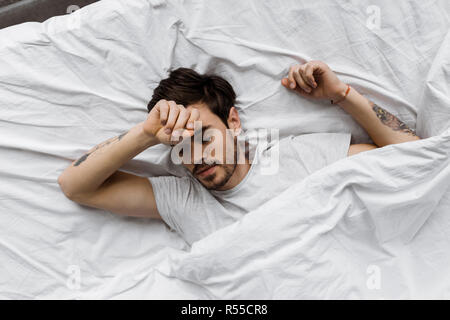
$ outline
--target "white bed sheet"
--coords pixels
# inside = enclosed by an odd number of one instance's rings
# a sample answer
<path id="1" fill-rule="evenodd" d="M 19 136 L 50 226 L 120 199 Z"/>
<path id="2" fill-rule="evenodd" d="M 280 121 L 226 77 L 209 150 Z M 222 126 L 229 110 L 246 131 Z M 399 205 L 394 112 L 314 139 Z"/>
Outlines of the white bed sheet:
<path id="1" fill-rule="evenodd" d="M 156 269 L 148 270 L 171 252 L 186 249 L 182 240 L 159 222 L 120 218 L 109 213 L 79 206 L 65 199 L 55 180 L 67 165 L 93 145 L 128 129 L 145 118 L 146 106 L 153 89 L 170 69 L 183 66 L 221 74 L 231 81 L 238 94 L 238 106 L 246 129 L 263 127 L 281 129 L 281 136 L 314 132 L 352 132 L 357 142 L 368 138 L 351 118 L 342 111 L 325 103 L 307 101 L 284 90 L 279 83 L 291 64 L 312 59 L 324 60 L 348 83 L 399 117 L 425 137 L 443 133 L 450 123 L 449 86 L 449 4 L 445 1 L 377 1 L 381 14 L 381 29 L 370 29 L 367 24 L 370 14 L 366 11 L 373 1 L 211 1 L 103 0 L 68 16 L 53 18 L 44 23 L 28 23 L 0 30 L 0 298 L 167 297 L 206 297 L 212 295 L 192 282 L 171 278 Z M 166 148 L 158 147 L 145 151 L 123 169 L 142 175 L 177 174 L 178 170 L 168 164 Z M 81 286 L 79 290 L 67 286 L 73 266 L 80 268 Z"/>

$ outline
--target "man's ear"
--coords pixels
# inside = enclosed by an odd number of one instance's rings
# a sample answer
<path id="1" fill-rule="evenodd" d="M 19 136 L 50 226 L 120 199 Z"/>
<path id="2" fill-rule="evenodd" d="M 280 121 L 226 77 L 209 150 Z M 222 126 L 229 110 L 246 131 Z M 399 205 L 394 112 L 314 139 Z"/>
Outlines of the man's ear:
<path id="1" fill-rule="evenodd" d="M 240 134 L 241 130 L 241 123 L 240 119 L 239 114 L 236 108 L 233 106 L 230 110 L 229 115 L 227 120 L 228 126 L 228 128 L 234 130 L 236 135 Z"/>

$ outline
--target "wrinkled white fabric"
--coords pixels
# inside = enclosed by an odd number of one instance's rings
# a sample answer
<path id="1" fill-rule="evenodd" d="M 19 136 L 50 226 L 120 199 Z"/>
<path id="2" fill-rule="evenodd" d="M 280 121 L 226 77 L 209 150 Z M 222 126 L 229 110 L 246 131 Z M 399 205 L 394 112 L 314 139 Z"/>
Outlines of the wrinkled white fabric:
<path id="1" fill-rule="evenodd" d="M 108 213 L 76 205 L 65 198 L 55 180 L 69 163 L 94 145 L 128 129 L 146 117 L 146 106 L 154 88 L 170 69 L 183 66 L 216 73 L 229 79 L 238 93 L 238 107 L 245 128 L 280 128 L 281 137 L 316 132 L 351 132 L 357 141 L 367 141 L 367 136 L 345 112 L 327 102 L 312 102 L 286 91 L 279 83 L 291 64 L 311 59 L 324 60 L 348 83 L 375 102 L 398 116 L 425 138 L 442 133 L 449 125 L 449 5 L 448 1 L 376 1 L 380 12 L 380 29 L 372 25 L 373 1 L 255 1 L 103 0 L 67 16 L 53 18 L 44 23 L 28 23 L 0 30 L 0 298 L 44 298 L 131 297 L 135 298 L 233 296 L 249 297 L 255 287 L 263 284 L 268 288 L 259 292 L 273 297 L 288 296 L 304 283 L 306 277 L 314 278 L 315 268 L 306 268 L 302 278 L 296 282 L 267 273 L 263 277 L 246 278 L 246 284 L 226 282 L 239 278 L 239 273 L 220 282 L 206 267 L 204 277 L 181 268 L 177 261 L 191 262 L 195 254 L 181 253 L 185 247 L 181 239 L 158 222 L 119 218 Z M 449 210 L 448 197 L 445 193 L 434 211 L 419 197 L 415 206 L 405 211 L 429 216 L 427 222 L 436 228 L 434 236 L 415 243 L 430 254 L 416 261 L 411 250 L 398 251 L 404 259 L 387 259 L 395 271 L 399 264 L 409 265 L 408 273 L 397 277 L 392 286 L 384 281 L 384 297 L 392 296 L 400 290 L 410 296 L 428 292 L 415 282 L 414 275 L 446 261 L 446 255 L 434 255 L 448 240 L 444 222 L 429 219 Z M 337 272 L 320 273 L 331 280 L 311 285 L 311 296 L 320 297 L 368 296 L 345 284 L 349 276 L 335 277 L 342 268 L 326 258 L 333 247 L 317 247 L 325 251 L 306 250 L 309 246 L 291 244 L 292 248 L 304 248 L 300 255 L 289 256 L 289 245 L 279 238 L 279 248 L 285 251 L 288 263 L 317 260 Z M 125 170 L 146 176 L 180 172 L 167 161 L 167 148 L 156 147 L 148 150 L 125 166 Z M 348 224 L 323 235 L 341 233 L 349 252 L 356 252 L 363 241 L 376 258 L 384 259 L 379 246 L 371 247 L 364 226 Z M 371 177 L 362 163 L 342 161 L 339 166 L 352 163 L 338 181 L 329 181 L 329 194 L 339 195 L 343 186 L 354 188 Z M 391 152 L 392 160 L 406 161 L 411 154 L 436 165 L 442 159 L 435 147 L 424 148 L 418 153 L 406 146 Z M 404 169 L 395 167 L 396 177 L 380 176 L 400 185 L 414 184 L 416 173 L 430 172 L 408 166 Z M 415 188 L 417 197 L 423 194 L 437 196 L 443 192 L 441 184 L 431 179 Z M 242 262 L 251 265 L 270 265 L 271 246 L 261 246 L 262 253 Z M 377 209 L 386 192 L 364 184 L 372 206 Z M 373 165 L 389 168 L 390 160 L 380 157 L 388 151 L 378 150 L 370 155 Z M 430 283 L 430 292 L 442 296 L 449 286 L 444 275 L 440 284 Z M 385 223 L 383 232 L 398 232 L 404 225 Z M 307 229 L 319 232 L 325 227 L 310 218 Z M 279 211 L 272 214 L 290 215 L 288 204 Z M 344 255 L 342 264 L 355 262 Z M 273 278 L 281 285 L 274 292 Z M 230 236 L 222 232 L 211 239 Z M 245 221 L 229 229 L 237 231 Z M 359 206 L 362 200 L 356 197 L 352 201 Z M 174 257 L 172 265 L 163 257 Z M 166 265 L 154 269 L 158 261 Z M 240 234 L 243 241 L 250 235 Z M 366 268 L 367 257 L 361 264 Z"/>
<path id="2" fill-rule="evenodd" d="M 310 176 L 243 218 L 238 222 L 195 243 L 189 253 L 179 252 L 170 255 L 167 264 L 161 267 L 167 275 L 198 284 L 215 297 L 234 299 L 256 298 L 271 299 L 369 298 L 373 299 L 450 298 L 449 250 L 450 240 L 450 129 L 442 135 L 424 140 L 372 151 L 339 161 Z"/>

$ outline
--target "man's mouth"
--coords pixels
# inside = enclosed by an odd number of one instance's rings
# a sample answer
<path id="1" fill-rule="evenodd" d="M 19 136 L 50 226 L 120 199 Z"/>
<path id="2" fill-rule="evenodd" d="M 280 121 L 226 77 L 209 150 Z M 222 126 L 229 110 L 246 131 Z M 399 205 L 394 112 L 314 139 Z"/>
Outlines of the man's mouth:
<path id="1" fill-rule="evenodd" d="M 206 177 L 210 175 L 215 172 L 216 166 L 217 165 L 212 165 L 200 169 L 194 174 L 201 177 Z"/>

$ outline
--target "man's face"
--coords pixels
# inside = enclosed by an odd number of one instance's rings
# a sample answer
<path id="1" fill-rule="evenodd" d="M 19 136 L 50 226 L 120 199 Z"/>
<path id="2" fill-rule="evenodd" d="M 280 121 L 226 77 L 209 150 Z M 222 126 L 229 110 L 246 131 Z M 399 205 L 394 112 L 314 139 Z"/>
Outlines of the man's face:
<path id="1" fill-rule="evenodd" d="M 203 186 L 208 189 L 215 190 L 220 189 L 225 186 L 232 176 L 236 169 L 236 157 L 237 153 L 236 146 L 236 138 L 232 132 L 236 129 L 240 129 L 240 123 L 236 109 L 231 110 L 228 122 L 229 128 L 227 128 L 226 124 L 204 104 L 195 104 L 187 106 L 187 109 L 197 108 L 199 111 L 202 130 L 201 137 L 201 142 L 191 137 L 191 157 L 190 161 L 183 160 L 183 164 Z"/>

